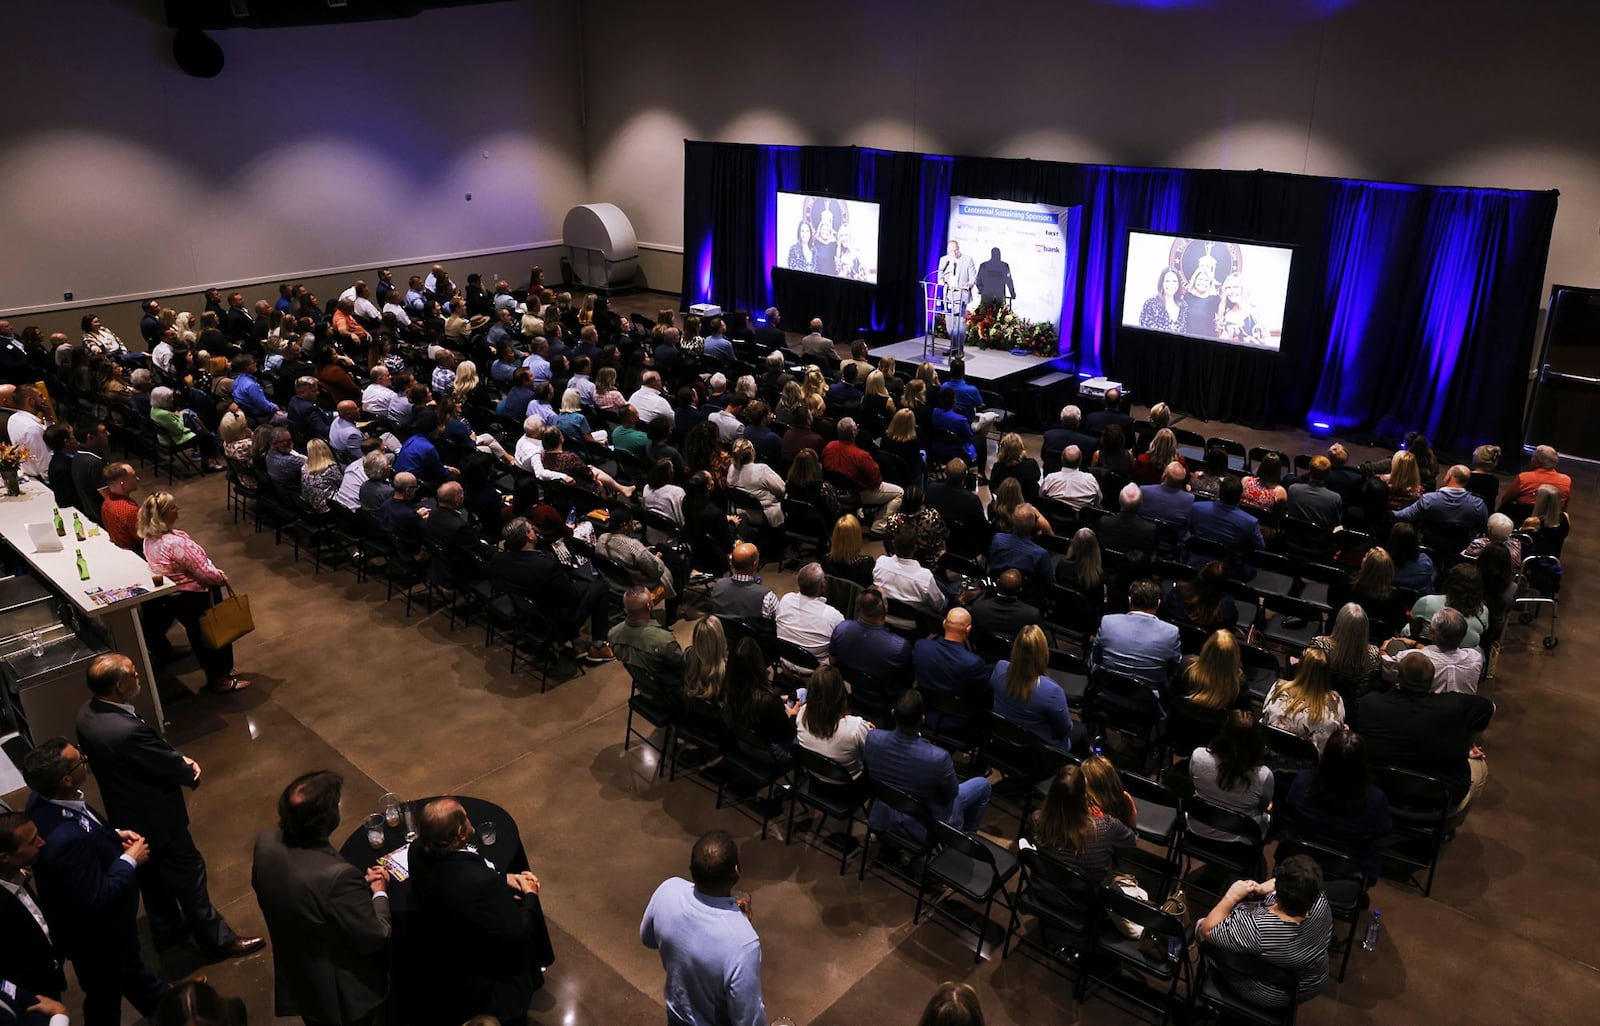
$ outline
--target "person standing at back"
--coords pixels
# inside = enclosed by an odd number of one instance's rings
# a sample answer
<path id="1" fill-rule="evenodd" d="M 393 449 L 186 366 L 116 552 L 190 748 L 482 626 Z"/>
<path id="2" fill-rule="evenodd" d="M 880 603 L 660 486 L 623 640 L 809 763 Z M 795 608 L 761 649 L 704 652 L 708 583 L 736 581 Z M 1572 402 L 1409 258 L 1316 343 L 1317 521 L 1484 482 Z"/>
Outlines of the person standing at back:
<path id="1" fill-rule="evenodd" d="M 652 895 L 639 928 L 641 944 L 660 953 L 666 975 L 665 992 L 668 1026 L 765 1026 L 767 1020 L 761 988 L 761 942 L 749 920 L 749 912 L 732 894 L 740 876 L 737 844 L 729 833 L 715 829 L 700 837 L 693 848 L 690 867 L 692 882 L 677 877 L 664 881 Z"/>
<path id="2" fill-rule="evenodd" d="M 388 985 L 385 959 L 381 955 L 391 934 L 387 871 L 375 866 L 363 873 L 340 856 L 329 839 L 338 826 L 342 778 L 333 772 L 317 771 L 298 777 L 285 788 L 278 803 L 279 826 L 257 836 L 250 881 L 273 941 L 275 1015 L 300 1017 L 311 1026 L 339 1023 L 343 1026 L 371 1026 L 380 1021 Z"/>

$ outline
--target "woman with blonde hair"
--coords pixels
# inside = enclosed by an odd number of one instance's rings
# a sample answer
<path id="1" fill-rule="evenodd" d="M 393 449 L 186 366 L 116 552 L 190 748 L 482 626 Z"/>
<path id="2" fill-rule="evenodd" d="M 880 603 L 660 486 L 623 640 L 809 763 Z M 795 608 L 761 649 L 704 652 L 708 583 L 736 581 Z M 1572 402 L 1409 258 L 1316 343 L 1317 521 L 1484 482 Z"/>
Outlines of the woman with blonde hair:
<path id="1" fill-rule="evenodd" d="M 139 510 L 137 534 L 144 542 L 144 554 L 151 574 L 169 578 L 178 591 L 170 598 L 172 612 L 184 627 L 197 660 L 205 672 L 207 689 L 216 692 L 237 691 L 250 685 L 235 675 L 232 644 L 217 648 L 207 648 L 200 626 L 200 618 L 221 596 L 221 586 L 228 584 L 228 576 L 213 564 L 202 547 L 186 533 L 176 528 L 180 513 L 179 502 L 170 492 L 160 491 L 147 497 Z"/>
<path id="2" fill-rule="evenodd" d="M 1180 682 L 1189 688 L 1188 701 L 1199 707 L 1212 710 L 1228 710 L 1238 703 L 1243 682 L 1242 661 L 1237 639 L 1231 631 L 1220 628 L 1209 635 L 1197 655 L 1188 660 L 1180 673 Z"/>
<path id="3" fill-rule="evenodd" d="M 686 697 L 716 702 L 720 699 L 728 653 L 725 631 L 719 618 L 712 614 L 696 622 L 689 648 L 684 655 L 684 693 Z"/>
<path id="4" fill-rule="evenodd" d="M 919 365 L 916 375 L 916 379 L 922 381 L 929 395 L 934 394 L 939 388 L 940 382 L 937 370 L 931 362 L 924 362 Z"/>
<path id="5" fill-rule="evenodd" d="M 301 482 L 301 498 L 312 511 L 318 514 L 328 512 L 329 502 L 341 483 L 343 469 L 337 461 L 328 442 L 318 438 L 311 438 L 306 447 L 307 462 L 302 469 Z"/>
<path id="6" fill-rule="evenodd" d="M 895 411 L 889 421 L 879 442 L 879 448 L 882 452 L 896 457 L 905 464 L 911 483 L 921 484 L 925 471 L 925 460 L 914 414 L 910 409 L 903 408 Z"/>
<path id="7" fill-rule="evenodd" d="M 893 356 L 885 355 L 879 358 L 877 369 L 883 373 L 887 390 L 897 399 L 903 394 L 905 383 L 898 378 L 896 373 L 897 369 L 896 361 Z"/>
<path id="8" fill-rule="evenodd" d="M 887 423 L 896 410 L 896 403 L 888 391 L 883 373 L 875 369 L 867 374 L 861 406 L 861 418 L 868 426 L 868 433 L 874 435 Z"/>
<path id="9" fill-rule="evenodd" d="M 1397 511 L 1418 500 L 1423 493 L 1422 484 L 1416 456 L 1407 450 L 1399 450 L 1392 457 L 1389 473 L 1378 475 L 1378 479 L 1388 484 L 1388 502 L 1391 511 Z"/>
<path id="10" fill-rule="evenodd" d="M 774 410 L 774 420 L 781 424 L 790 426 L 794 424 L 796 414 L 805 408 L 801 384 L 793 379 L 784 384 L 781 393 Z"/>
<path id="11" fill-rule="evenodd" d="M 254 452 L 253 436 L 247 420 L 243 412 L 237 409 L 231 409 L 222 416 L 219 430 L 224 454 L 227 458 L 247 463 L 251 462 Z"/>
<path id="12" fill-rule="evenodd" d="M 734 442 L 726 478 L 728 487 L 741 490 L 752 495 L 760 502 L 762 518 L 767 527 L 781 527 L 785 521 L 781 503 L 786 493 L 785 481 L 770 466 L 757 460 L 753 443 L 748 438 L 739 438 Z"/>
<path id="13" fill-rule="evenodd" d="M 617 409 L 627 404 L 625 398 L 617 387 L 618 376 L 616 367 L 607 366 L 599 369 L 594 378 L 595 393 L 594 402 L 597 409 Z"/>
<path id="14" fill-rule="evenodd" d="M 820 561 L 827 575 L 849 580 L 864 588 L 872 586 L 874 560 L 862 552 L 864 542 L 861 524 L 853 514 L 847 513 L 838 518 L 833 529 L 828 550 L 824 558 Z"/>
<path id="15" fill-rule="evenodd" d="M 1074 725 L 1068 710 L 1064 690 L 1046 674 L 1049 666 L 1049 647 L 1042 629 L 1037 624 L 1027 624 L 1018 634 L 1013 644 L 1010 660 L 1000 660 L 989 678 L 994 697 L 993 711 L 1005 719 L 1025 729 L 1062 750 L 1068 750 Z"/>
<path id="16" fill-rule="evenodd" d="M 820 369 L 814 365 L 806 367 L 802 387 L 802 393 L 805 398 L 817 397 L 825 399 L 828 385 Z"/>
<path id="17" fill-rule="evenodd" d="M 1169 428 L 1162 428 L 1155 433 L 1146 452 L 1140 454 L 1133 462 L 1131 474 L 1133 482 L 1142 485 L 1154 485 L 1161 482 L 1167 466 L 1175 462 L 1187 469 L 1187 462 L 1179 455 L 1176 436 Z"/>
<path id="18" fill-rule="evenodd" d="M 901 400 L 902 408 L 910 410 L 919 430 L 926 430 L 931 424 L 932 408 L 927 399 L 927 385 L 920 379 L 914 378 L 906 383 Z"/>
<path id="19" fill-rule="evenodd" d="M 848 711 L 848 691 L 840 671 L 832 665 L 823 665 L 811 673 L 805 689 L 804 703 L 799 706 L 796 716 L 797 740 L 802 747 L 827 757 L 845 768 L 853 778 L 860 776 L 864 768 L 862 754 L 866 738 L 873 728 L 873 723 Z"/>
<path id="20" fill-rule="evenodd" d="M 1025 501 L 1032 503 L 1037 501 L 1042 473 L 1039 462 L 1028 455 L 1021 435 L 1015 432 L 1008 432 L 1001 437 L 995 462 L 990 468 L 988 476 L 990 489 L 996 489 L 1003 480 L 1014 479 L 1018 481 Z"/>
<path id="21" fill-rule="evenodd" d="M 1012 526 L 1012 515 L 1015 509 L 1026 502 L 1019 481 L 1015 478 L 1005 478 L 993 493 L 994 497 L 989 512 L 991 522 L 997 531 L 1010 533 Z M 1039 523 L 1041 531 L 1049 521 L 1041 517 Z"/>
<path id="22" fill-rule="evenodd" d="M 598 296 L 594 293 L 587 293 L 582 300 L 578 312 L 578 321 L 580 325 L 588 325 L 593 323 L 594 314 Z"/>
<path id="23" fill-rule="evenodd" d="M 481 384 L 476 365 L 472 360 L 463 360 L 457 364 L 455 371 L 456 375 L 452 390 L 452 395 L 460 407 L 465 408 L 469 400 L 475 396 Z"/>
<path id="24" fill-rule="evenodd" d="M 1328 604 L 1336 608 L 1350 602 L 1358 603 L 1366 612 L 1370 619 L 1397 629 L 1405 618 L 1407 601 L 1395 591 L 1395 569 L 1393 560 L 1386 549 L 1381 546 L 1373 546 L 1367 550 L 1356 573 L 1347 583 L 1337 579 L 1329 585 Z"/>
<path id="25" fill-rule="evenodd" d="M 1102 551 L 1097 537 L 1092 529 L 1085 527 L 1077 530 L 1070 541 L 1067 555 L 1057 562 L 1056 573 L 1057 583 L 1075 587 L 1087 597 L 1096 611 L 1103 606 L 1106 582 L 1103 568 Z"/>
<path id="26" fill-rule="evenodd" d="M 1320 649 L 1308 647 L 1303 654 L 1293 680 L 1279 680 L 1269 692 L 1263 705 L 1262 718 L 1266 725 L 1287 731 L 1312 741 L 1320 752 L 1330 736 L 1344 724 L 1345 708 L 1341 695 L 1333 688 L 1327 653 Z"/>

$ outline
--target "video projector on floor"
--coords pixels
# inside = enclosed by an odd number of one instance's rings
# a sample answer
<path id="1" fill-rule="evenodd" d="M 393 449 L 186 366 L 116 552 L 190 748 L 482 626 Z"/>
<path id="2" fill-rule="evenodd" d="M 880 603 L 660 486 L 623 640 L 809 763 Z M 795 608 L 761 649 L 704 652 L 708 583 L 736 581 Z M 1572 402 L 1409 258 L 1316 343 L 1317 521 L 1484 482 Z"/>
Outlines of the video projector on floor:
<path id="1" fill-rule="evenodd" d="M 1129 394 L 1123 387 L 1122 383 L 1111 380 L 1102 376 L 1089 378 L 1081 382 L 1079 388 L 1079 395 L 1097 398 L 1103 398 L 1106 392 L 1112 389 L 1117 389 L 1124 398 Z"/>

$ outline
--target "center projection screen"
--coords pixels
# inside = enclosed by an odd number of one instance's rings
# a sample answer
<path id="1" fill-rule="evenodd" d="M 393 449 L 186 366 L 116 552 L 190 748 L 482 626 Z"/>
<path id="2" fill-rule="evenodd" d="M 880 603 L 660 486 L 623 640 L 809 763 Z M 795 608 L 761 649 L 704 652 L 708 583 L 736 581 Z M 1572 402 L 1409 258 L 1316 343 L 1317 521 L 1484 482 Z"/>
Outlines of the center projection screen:
<path id="1" fill-rule="evenodd" d="M 1121 326 L 1276 352 L 1280 349 L 1293 249 L 1259 243 L 1136 231 L 1129 232 Z"/>
<path id="2" fill-rule="evenodd" d="M 1065 285 L 1076 260 L 1075 227 L 1078 208 L 965 197 L 951 197 L 948 238 L 958 242 L 962 256 L 970 257 L 976 266 L 976 301 L 1008 300 L 1012 311 L 1027 320 L 1052 324 L 1063 330 Z"/>

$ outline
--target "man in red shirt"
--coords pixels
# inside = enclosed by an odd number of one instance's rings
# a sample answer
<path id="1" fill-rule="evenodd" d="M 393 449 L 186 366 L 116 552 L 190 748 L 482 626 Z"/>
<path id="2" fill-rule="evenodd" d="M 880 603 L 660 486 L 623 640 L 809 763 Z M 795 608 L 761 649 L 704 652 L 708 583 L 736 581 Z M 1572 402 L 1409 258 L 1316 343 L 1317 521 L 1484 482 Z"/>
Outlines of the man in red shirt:
<path id="1" fill-rule="evenodd" d="M 116 463 L 106 466 L 104 473 L 104 486 L 99 490 L 102 496 L 101 519 L 108 536 L 118 547 L 137 552 L 142 549 L 137 531 L 139 504 L 130 497 L 140 482 L 137 472 L 129 463 Z"/>
<path id="2" fill-rule="evenodd" d="M 881 535 L 885 532 L 885 520 L 897 512 L 901 506 L 903 490 L 900 486 L 883 480 L 881 471 L 873 457 L 855 444 L 857 429 L 853 418 L 841 418 L 836 427 L 836 440 L 828 443 L 822 452 L 822 462 L 825 470 L 847 477 L 856 484 L 861 504 L 868 508 L 878 508 L 871 530 Z"/>
<path id="3" fill-rule="evenodd" d="M 1539 445 L 1530 457 L 1530 469 L 1519 474 L 1502 498 L 1502 504 L 1515 503 L 1534 504 L 1539 486 L 1546 484 L 1556 487 L 1561 497 L 1562 509 L 1566 510 L 1570 500 L 1572 481 L 1570 476 L 1557 471 L 1559 456 L 1553 446 Z"/>

